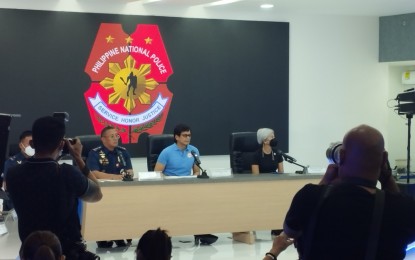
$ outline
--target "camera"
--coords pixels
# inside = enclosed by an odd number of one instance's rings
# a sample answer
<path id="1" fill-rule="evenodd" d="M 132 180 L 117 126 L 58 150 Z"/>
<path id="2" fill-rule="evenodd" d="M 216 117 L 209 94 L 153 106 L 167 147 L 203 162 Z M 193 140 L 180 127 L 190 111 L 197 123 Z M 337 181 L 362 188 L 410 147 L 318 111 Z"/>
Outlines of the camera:
<path id="1" fill-rule="evenodd" d="M 339 164 L 340 160 L 340 149 L 342 146 L 342 142 L 335 142 L 330 144 L 326 151 L 326 156 L 329 161 L 329 163 Z"/>
<path id="2" fill-rule="evenodd" d="M 69 153 L 69 148 L 66 143 L 65 141 L 65 143 L 62 150 L 62 155 L 68 155 Z M 68 140 L 71 145 L 74 145 L 75 144 L 77 139 L 67 138 L 65 139 Z"/>

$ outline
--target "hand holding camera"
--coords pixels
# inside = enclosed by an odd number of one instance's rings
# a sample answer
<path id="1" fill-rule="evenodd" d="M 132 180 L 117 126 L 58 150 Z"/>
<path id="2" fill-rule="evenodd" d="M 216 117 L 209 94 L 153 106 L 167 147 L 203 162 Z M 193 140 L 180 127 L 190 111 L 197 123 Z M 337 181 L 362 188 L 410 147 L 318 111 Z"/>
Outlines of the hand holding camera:
<path id="1" fill-rule="evenodd" d="M 338 180 L 338 165 L 336 164 L 329 164 L 327 168 L 326 172 L 320 182 L 321 185 L 328 185 L 333 183 Z"/>
<path id="2" fill-rule="evenodd" d="M 381 170 L 379 177 L 379 182 L 383 185 L 381 186 L 385 185 L 385 183 L 389 181 L 389 180 L 392 176 L 392 170 L 390 166 L 390 165 L 388 158 L 382 167 Z"/>
<path id="3" fill-rule="evenodd" d="M 82 149 L 83 147 L 79 139 L 77 138 L 71 139 L 73 138 L 66 138 L 64 139 L 65 143 L 62 152 L 63 155 L 69 154 L 73 156 L 74 158 L 79 157 L 81 157 Z"/>

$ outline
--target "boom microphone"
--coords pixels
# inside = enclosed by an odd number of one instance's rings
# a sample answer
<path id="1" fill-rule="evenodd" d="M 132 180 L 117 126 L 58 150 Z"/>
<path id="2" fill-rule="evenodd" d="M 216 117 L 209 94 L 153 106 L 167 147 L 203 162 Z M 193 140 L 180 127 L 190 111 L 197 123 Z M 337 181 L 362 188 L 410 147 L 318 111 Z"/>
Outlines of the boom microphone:
<path id="1" fill-rule="evenodd" d="M 296 159 L 286 154 L 280 150 L 277 150 L 277 153 L 281 155 L 285 160 L 294 162 L 298 161 Z"/>
<path id="2" fill-rule="evenodd" d="M 196 152 L 193 150 L 192 149 L 191 153 L 194 159 L 196 165 L 200 165 L 201 163 L 200 159 Z"/>

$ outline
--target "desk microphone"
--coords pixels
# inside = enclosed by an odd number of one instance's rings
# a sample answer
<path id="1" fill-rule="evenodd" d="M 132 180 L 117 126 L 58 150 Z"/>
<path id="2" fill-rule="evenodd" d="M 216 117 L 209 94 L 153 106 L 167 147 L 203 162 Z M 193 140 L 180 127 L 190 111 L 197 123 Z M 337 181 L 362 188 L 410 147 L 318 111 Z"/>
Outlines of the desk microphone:
<path id="1" fill-rule="evenodd" d="M 193 150 L 192 149 L 191 153 L 194 159 L 194 161 L 195 163 L 202 172 L 202 173 L 197 176 L 197 178 L 206 179 L 210 178 L 209 177 L 204 169 L 200 166 L 201 162 L 199 157 L 195 151 Z"/>
<path id="2" fill-rule="evenodd" d="M 200 165 L 201 163 L 200 159 L 196 152 L 193 150 L 192 149 L 191 153 L 194 159 L 196 165 Z"/>
<path id="3" fill-rule="evenodd" d="M 298 161 L 296 159 L 286 154 L 280 150 L 277 150 L 277 153 L 281 155 L 284 159 L 288 161 L 294 162 Z"/>

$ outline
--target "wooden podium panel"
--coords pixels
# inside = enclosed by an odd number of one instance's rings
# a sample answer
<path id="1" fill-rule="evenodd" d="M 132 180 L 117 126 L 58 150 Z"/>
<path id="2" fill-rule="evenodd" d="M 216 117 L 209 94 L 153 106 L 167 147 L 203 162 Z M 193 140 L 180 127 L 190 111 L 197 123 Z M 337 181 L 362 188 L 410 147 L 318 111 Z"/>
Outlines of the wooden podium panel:
<path id="1" fill-rule="evenodd" d="M 211 233 L 238 232 L 257 230 L 277 229 L 281 228 L 287 211 L 295 193 L 307 183 L 319 183 L 320 176 L 283 177 L 270 174 L 256 176 L 248 175 L 235 176 L 231 178 L 202 180 L 198 179 L 181 179 L 145 182 L 107 182 L 101 183 L 103 198 L 99 203 L 83 203 L 82 233 L 86 241 L 100 240 L 110 240 L 139 237 L 148 230 L 159 227 L 168 230 L 170 236 Z"/>

